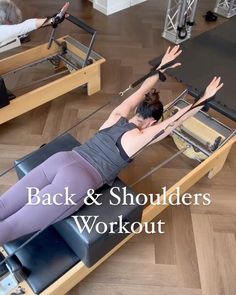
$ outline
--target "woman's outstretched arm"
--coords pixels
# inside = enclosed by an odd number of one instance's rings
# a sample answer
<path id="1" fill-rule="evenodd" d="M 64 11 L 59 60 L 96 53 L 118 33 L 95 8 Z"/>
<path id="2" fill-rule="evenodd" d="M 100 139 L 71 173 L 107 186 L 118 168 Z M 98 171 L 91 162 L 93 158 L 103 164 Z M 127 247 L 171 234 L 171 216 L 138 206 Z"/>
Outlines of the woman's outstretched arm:
<path id="1" fill-rule="evenodd" d="M 138 150 L 150 142 L 151 139 L 160 132 L 163 130 L 165 131 L 156 139 L 151 142 L 151 144 L 155 143 L 163 139 L 169 135 L 172 131 L 182 124 L 185 120 L 194 115 L 201 110 L 204 106 L 204 102 L 207 102 L 208 99 L 212 97 L 223 87 L 223 83 L 221 83 L 221 77 L 215 77 L 211 82 L 206 89 L 204 94 L 200 100 L 197 103 L 198 106 L 192 109 L 191 110 L 192 104 L 178 111 L 176 114 L 162 122 L 148 128 L 144 130 L 141 134 L 136 136 L 133 141 L 136 151 Z M 135 143 L 136 140 L 136 145 Z"/>
<path id="2" fill-rule="evenodd" d="M 35 30 L 41 28 L 41 27 L 50 26 L 50 25 L 54 27 L 60 23 L 67 17 L 66 10 L 67 10 L 69 6 L 69 2 L 67 2 L 63 7 L 61 11 L 53 16 L 48 18 L 37 18 L 29 19 L 23 22 L 17 24 L 12 20 L 7 18 L 4 22 L 1 22 L 0 29 L 1 32 L 0 37 L 0 43 L 4 43 L 8 41 L 21 35 L 23 35 Z M 19 11 L 19 9 L 15 6 L 12 7 L 16 10 Z M 3 9 L 3 15 L 5 11 Z"/>
<path id="3" fill-rule="evenodd" d="M 159 75 L 157 73 L 156 75 L 152 76 L 145 80 L 140 88 L 134 93 L 125 100 L 117 107 L 112 111 L 111 115 L 114 116 L 119 116 L 128 117 L 130 113 L 134 111 L 139 104 L 144 100 L 145 96 L 145 94 L 151 91 L 151 89 L 155 86 L 159 79 Z M 162 66 L 174 60 L 180 55 L 182 51 L 179 46 L 174 46 L 172 49 L 169 47 L 166 52 L 164 56 L 158 69 Z M 171 66 L 172 68 L 181 65 L 178 63 L 174 64 L 176 65 Z"/>

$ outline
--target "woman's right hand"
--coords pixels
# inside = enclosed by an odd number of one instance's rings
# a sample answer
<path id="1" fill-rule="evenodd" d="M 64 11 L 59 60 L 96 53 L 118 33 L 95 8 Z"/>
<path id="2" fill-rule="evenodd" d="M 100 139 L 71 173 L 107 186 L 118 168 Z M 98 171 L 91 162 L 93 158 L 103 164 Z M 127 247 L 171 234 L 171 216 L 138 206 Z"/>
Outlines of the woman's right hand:
<path id="1" fill-rule="evenodd" d="M 161 61 L 161 63 L 159 67 L 157 68 L 160 68 L 169 63 L 174 61 L 182 52 L 179 45 L 175 46 L 173 48 L 169 47 L 168 48 L 166 52 Z M 170 68 L 174 68 L 181 65 L 180 63 L 176 63 L 169 67 Z"/>

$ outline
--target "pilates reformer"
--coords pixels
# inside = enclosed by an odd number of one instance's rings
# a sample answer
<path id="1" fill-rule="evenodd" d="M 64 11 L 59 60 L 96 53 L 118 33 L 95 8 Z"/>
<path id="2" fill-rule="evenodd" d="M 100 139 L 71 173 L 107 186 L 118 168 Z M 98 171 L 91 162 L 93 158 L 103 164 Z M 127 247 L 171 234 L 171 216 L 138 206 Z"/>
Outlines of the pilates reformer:
<path id="1" fill-rule="evenodd" d="M 4 284 L 0 285 L 6 294 L 48 294 L 64 294 L 70 290 L 131 238 L 134 234 L 120 236 L 116 235 L 110 236 L 106 234 L 98 236 L 95 232 L 91 234 L 82 234 L 77 231 L 72 218 L 68 218 L 32 236 L 28 236 L 6 244 L 1 250 L 2 254 L 6 257 L 10 255 L 10 259 L 7 259 L 7 266 L 11 273 L 5 278 Z M 176 187 L 180 188 L 181 194 L 185 192 L 199 180 L 208 173 L 210 178 L 217 174 L 223 167 L 231 148 L 236 140 L 235 131 L 202 111 L 185 121 L 172 135 L 175 142 L 180 150 L 171 157 L 134 182 L 128 190 L 134 194 L 133 187 L 137 184 L 180 155 L 184 154 L 198 161 L 200 164 L 167 190 L 167 195 L 173 193 Z M 118 215 L 123 214 L 127 220 L 149 222 L 168 206 L 157 206 L 149 205 L 145 209 L 139 205 L 110 208 L 108 202 L 110 195 L 107 186 L 100 189 L 103 193 L 104 206 L 90 206 L 81 208 L 78 213 L 86 215 L 98 215 L 107 222 L 117 219 Z M 15 166 L 18 177 L 22 177 L 54 153 L 64 150 L 70 150 L 80 143 L 67 130 L 62 135 L 31 154 L 16 161 Z M 188 104 L 186 97 L 191 91 L 186 90 L 182 93 L 171 103 L 165 107 L 165 116 L 168 117 L 178 109 L 182 108 Z M 84 119 L 80 121 L 78 125 L 108 105 L 107 103 Z M 117 179 L 114 185 L 119 187 L 126 186 L 123 182 Z M 40 249 L 40 253 L 35 253 L 36 249 Z"/>
<path id="2" fill-rule="evenodd" d="M 0 108 L 0 124 L 4 123 L 54 99 L 81 86 L 87 85 L 87 95 L 91 95 L 99 91 L 101 87 L 101 64 L 105 62 L 104 58 L 92 50 L 96 37 L 96 31 L 85 23 L 71 15 L 68 15 L 67 20 L 92 36 L 88 47 L 72 37 L 66 36 L 55 40 L 56 28 L 53 29 L 48 43 L 36 47 L 6 58 L 0 60 L 1 91 Z M 47 67 L 50 75 L 46 77 L 38 78 L 30 83 L 27 80 L 24 85 L 17 85 L 15 89 L 11 89 L 11 84 L 17 80 L 17 74 L 24 78 L 24 71 L 34 68 L 35 70 L 41 66 Z"/>

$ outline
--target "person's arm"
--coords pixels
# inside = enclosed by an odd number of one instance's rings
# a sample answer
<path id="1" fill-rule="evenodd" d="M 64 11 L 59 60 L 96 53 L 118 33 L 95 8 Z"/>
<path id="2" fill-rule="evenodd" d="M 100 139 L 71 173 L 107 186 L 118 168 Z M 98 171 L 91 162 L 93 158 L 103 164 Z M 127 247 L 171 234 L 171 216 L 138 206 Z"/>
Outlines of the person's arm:
<path id="1" fill-rule="evenodd" d="M 191 110 L 191 105 L 190 105 L 178 111 L 176 114 L 162 122 L 150 127 L 146 129 L 139 135 L 134 140 L 134 145 L 136 139 L 136 146 L 137 150 L 149 143 L 152 138 L 164 129 L 164 133 L 162 134 L 156 139 L 151 142 L 151 145 L 163 139 L 168 136 L 171 132 L 179 126 L 187 119 L 194 115 L 202 109 L 205 106 L 203 105 L 195 108 Z M 214 96 L 223 86 L 223 84 L 220 77 L 215 77 L 207 87 L 203 96 L 196 104 L 197 105 L 206 102 L 210 98 Z"/>
<path id="2" fill-rule="evenodd" d="M 0 25 L 0 43 L 4 43 L 11 39 L 15 38 L 21 35 L 23 35 L 40 28 L 43 27 L 47 26 L 51 26 L 55 28 L 58 24 L 64 21 L 64 19 L 69 15 L 65 13 L 69 7 L 69 2 L 67 2 L 59 12 L 53 16 L 48 18 L 36 19 L 37 18 L 31 19 L 29 19 L 19 24 L 7 25 Z"/>
<path id="3" fill-rule="evenodd" d="M 1 33 L 0 36 L 0 41 L 1 43 L 7 41 L 7 40 L 15 38 L 21 35 L 25 34 L 34 30 L 37 29 L 37 23 L 36 19 L 29 19 L 19 24 L 13 25 L 1 25 L 0 28 Z"/>
<path id="4" fill-rule="evenodd" d="M 19 24 L 11 25 L 1 25 L 0 28 L 0 43 L 2 43 L 14 38 L 18 37 L 18 36 L 26 34 L 42 27 L 52 25 L 53 19 L 53 18 L 46 18 L 42 19 L 29 19 Z"/>
<path id="5" fill-rule="evenodd" d="M 125 100 L 117 107 L 112 111 L 111 116 L 119 116 L 128 117 L 130 113 L 134 111 L 139 104 L 144 100 L 145 96 L 145 94 L 151 91 L 151 89 L 155 86 L 159 79 L 159 75 L 157 74 L 155 75 L 150 77 L 145 80 L 139 89 Z M 174 60 L 181 54 L 182 50 L 179 50 L 179 46 L 174 46 L 171 50 L 170 46 L 163 57 L 160 65 L 158 68 Z M 170 67 L 172 68 L 176 67 L 180 65 L 181 64 L 177 63 L 174 65 Z"/>

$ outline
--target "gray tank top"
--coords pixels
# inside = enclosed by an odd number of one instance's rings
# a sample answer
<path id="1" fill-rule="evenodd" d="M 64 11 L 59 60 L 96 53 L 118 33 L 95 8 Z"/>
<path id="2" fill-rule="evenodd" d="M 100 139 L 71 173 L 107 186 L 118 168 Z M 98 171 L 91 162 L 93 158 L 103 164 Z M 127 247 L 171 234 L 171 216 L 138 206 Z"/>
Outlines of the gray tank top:
<path id="1" fill-rule="evenodd" d="M 117 145 L 118 141 L 124 133 L 138 127 L 134 123 L 129 123 L 127 119 L 122 117 L 112 126 L 99 131 L 90 139 L 85 143 L 73 149 L 77 152 L 91 164 L 96 168 L 103 178 L 104 182 L 110 185 L 112 185 L 115 179 L 121 170 L 127 166 L 130 161 L 130 158 L 125 159 L 122 155 L 120 150 Z"/>

